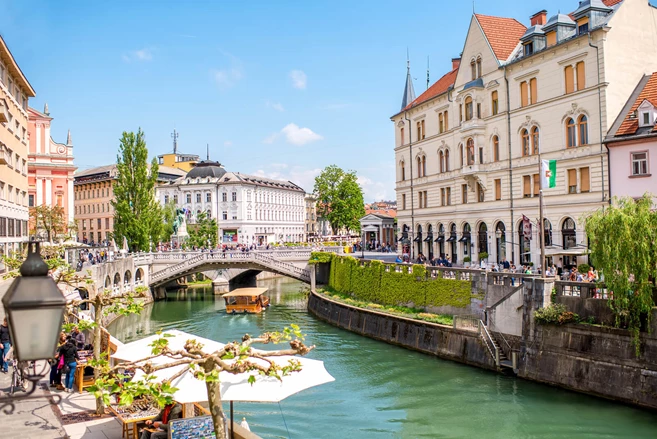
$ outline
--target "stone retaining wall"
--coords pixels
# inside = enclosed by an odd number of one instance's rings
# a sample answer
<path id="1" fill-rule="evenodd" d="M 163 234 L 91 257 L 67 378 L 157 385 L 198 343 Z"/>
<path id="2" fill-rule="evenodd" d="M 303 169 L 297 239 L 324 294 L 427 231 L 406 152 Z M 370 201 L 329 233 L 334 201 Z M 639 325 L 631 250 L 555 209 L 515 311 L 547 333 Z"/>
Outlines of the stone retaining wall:
<path id="1" fill-rule="evenodd" d="M 311 292 L 308 305 L 308 310 L 319 319 L 339 327 L 362 335 L 421 352 L 487 369 L 496 370 L 493 360 L 480 339 L 477 333 L 459 330 L 446 326 L 393 316 L 375 311 L 358 308 L 343 304 Z"/>

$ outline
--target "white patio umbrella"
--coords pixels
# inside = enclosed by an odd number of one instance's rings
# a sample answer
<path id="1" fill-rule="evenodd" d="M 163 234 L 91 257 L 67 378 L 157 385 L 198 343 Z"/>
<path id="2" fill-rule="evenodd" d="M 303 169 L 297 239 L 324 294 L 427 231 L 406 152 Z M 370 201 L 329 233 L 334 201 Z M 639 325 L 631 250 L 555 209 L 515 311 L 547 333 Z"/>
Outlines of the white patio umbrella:
<path id="1" fill-rule="evenodd" d="M 127 239 L 124 235 L 123 240 L 123 244 L 121 252 L 126 253 L 130 252 L 129 251 L 129 248 L 127 240 Z"/>
<path id="2" fill-rule="evenodd" d="M 230 401 L 231 407 L 231 426 L 233 421 L 232 416 L 232 402 L 278 402 L 292 395 L 308 388 L 327 383 L 335 380 L 326 370 L 322 361 L 296 356 L 281 356 L 269 358 L 281 366 L 286 366 L 291 359 L 301 362 L 301 370 L 283 377 L 280 381 L 273 377 L 262 376 L 255 372 L 236 374 L 225 372 L 219 373 L 222 401 Z M 172 386 L 178 389 L 172 397 L 180 404 L 207 401 L 207 389 L 204 381 L 196 379 L 189 370 L 171 382 Z M 161 336 L 155 335 L 138 341 L 121 346 L 112 357 L 118 359 L 129 361 L 136 361 L 150 355 L 151 349 L 148 345 Z M 186 340 L 195 339 L 204 345 L 203 352 L 211 353 L 223 347 L 221 343 L 175 330 L 165 332 L 174 336 L 169 339 L 169 346 L 173 349 L 182 349 Z M 183 365 L 160 370 L 154 373 L 156 381 L 162 381 L 170 378 L 187 366 Z M 176 360 L 165 357 L 159 357 L 151 360 L 153 365 L 167 364 Z M 133 379 L 138 380 L 144 377 L 144 373 L 138 369 Z M 267 362 L 253 358 L 249 360 L 266 366 Z M 250 375 L 255 375 L 256 380 L 253 385 L 248 382 Z"/>

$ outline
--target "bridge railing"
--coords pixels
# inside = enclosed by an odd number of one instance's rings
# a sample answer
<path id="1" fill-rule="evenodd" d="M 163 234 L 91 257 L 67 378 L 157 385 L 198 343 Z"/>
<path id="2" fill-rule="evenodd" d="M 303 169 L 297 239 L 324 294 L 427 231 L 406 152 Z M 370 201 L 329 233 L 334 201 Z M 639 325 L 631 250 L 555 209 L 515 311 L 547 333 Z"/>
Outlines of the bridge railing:
<path id="1" fill-rule="evenodd" d="M 305 259 L 309 259 L 312 250 L 307 248 L 295 249 L 286 249 L 264 250 L 250 250 L 245 252 L 239 251 L 207 251 L 203 252 L 197 251 L 177 251 L 157 253 L 136 253 L 132 255 L 136 263 L 146 263 L 178 261 L 183 261 L 201 254 L 222 255 L 251 254 L 257 254 L 268 255 L 277 259 L 289 259 L 294 260 Z M 332 252 L 338 252 L 333 249 L 331 249 Z M 225 256 L 234 258 L 237 256 Z"/>

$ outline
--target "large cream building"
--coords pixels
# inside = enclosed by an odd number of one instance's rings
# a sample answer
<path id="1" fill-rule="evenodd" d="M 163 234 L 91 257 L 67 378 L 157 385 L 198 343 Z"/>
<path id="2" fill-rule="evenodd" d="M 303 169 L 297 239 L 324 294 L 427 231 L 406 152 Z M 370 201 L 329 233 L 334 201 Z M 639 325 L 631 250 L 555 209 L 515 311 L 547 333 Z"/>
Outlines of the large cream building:
<path id="1" fill-rule="evenodd" d="M 489 261 L 512 260 L 516 263 L 540 263 L 540 240 L 538 233 L 539 157 L 557 161 L 556 188 L 544 188 L 546 253 L 556 265 L 584 262 L 587 243 L 583 220 L 586 213 L 604 206 L 609 199 L 607 154 L 601 141 L 641 77 L 657 69 L 657 10 L 645 0 L 586 0 L 573 5 L 574 13 L 549 16 L 544 10 L 532 16 L 528 27 L 514 19 L 473 14 L 461 58 L 453 60 L 452 70 L 415 99 L 409 75 L 401 111 L 393 117 L 395 134 L 396 185 L 401 246 L 415 256 L 422 251 L 426 256 L 444 254 L 460 264 L 467 255 L 476 261 L 480 252 L 489 252 Z M 523 214 L 533 223 L 531 239 L 523 231 Z"/>
<path id="2" fill-rule="evenodd" d="M 34 90 L 21 70 L 2 37 L 0 37 L 0 195 L 0 256 L 22 249 L 20 244 L 27 241 L 28 232 L 27 227 L 29 215 L 28 198 L 28 99 L 35 96 Z M 4 267 L 0 263 L 0 271 Z"/>

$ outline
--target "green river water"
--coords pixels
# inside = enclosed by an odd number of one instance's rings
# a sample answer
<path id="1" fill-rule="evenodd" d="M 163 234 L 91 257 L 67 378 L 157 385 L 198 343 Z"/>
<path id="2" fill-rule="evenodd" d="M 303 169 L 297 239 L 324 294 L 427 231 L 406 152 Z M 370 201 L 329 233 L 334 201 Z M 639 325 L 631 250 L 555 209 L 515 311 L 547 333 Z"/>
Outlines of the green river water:
<path id="1" fill-rule="evenodd" d="M 110 332 L 123 342 L 133 341 L 151 334 L 160 329 L 177 329 L 222 342 L 236 340 L 246 333 L 257 334 L 297 323 L 307 335 L 306 343 L 318 346 L 308 357 L 322 360 L 336 381 L 295 394 L 278 404 L 235 404 L 235 420 L 246 417 L 253 432 L 265 438 L 520 438 L 657 438 L 657 414 L 615 403 L 502 375 L 411 351 L 356 335 L 321 322 L 306 311 L 306 298 L 300 292 L 301 283 L 286 279 L 259 281 L 259 286 L 269 287 L 272 306 L 260 315 L 225 315 L 223 299 L 215 298 L 210 288 L 192 288 L 170 293 L 167 300 L 149 305 L 142 315 L 122 318 L 110 327 Z"/>

